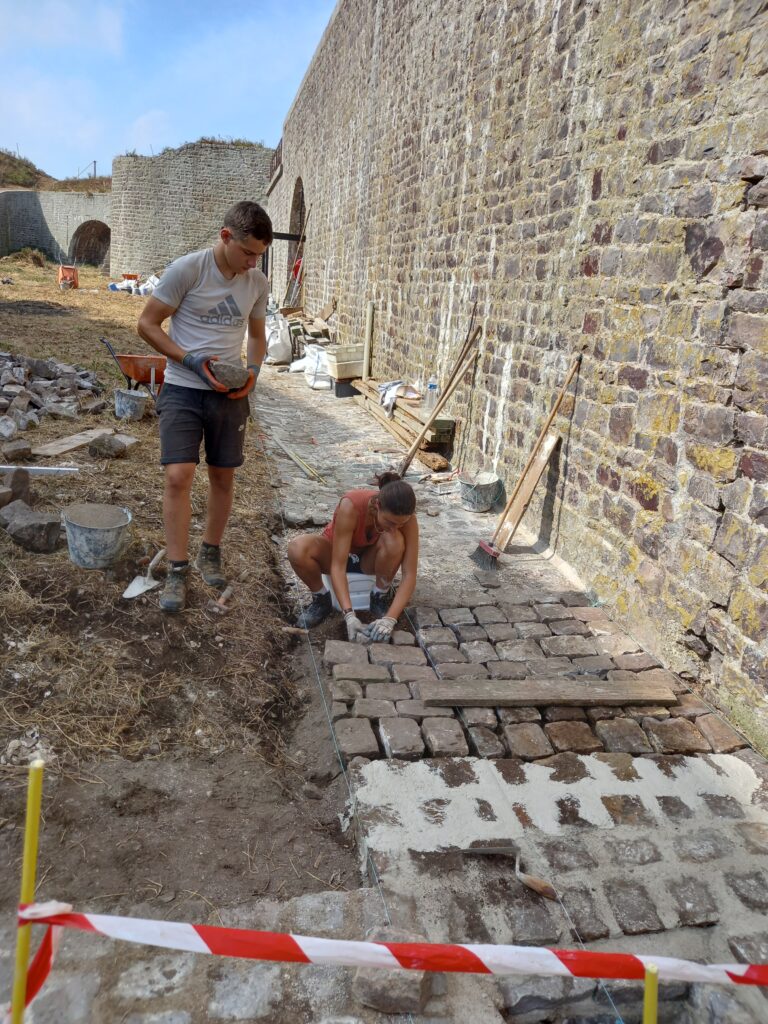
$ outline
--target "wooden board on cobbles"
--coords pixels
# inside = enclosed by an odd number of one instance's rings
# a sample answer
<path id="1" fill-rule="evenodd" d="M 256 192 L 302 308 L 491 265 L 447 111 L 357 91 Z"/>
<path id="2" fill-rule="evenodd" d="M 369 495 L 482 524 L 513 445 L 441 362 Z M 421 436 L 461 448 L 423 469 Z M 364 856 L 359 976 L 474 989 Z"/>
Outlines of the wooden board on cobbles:
<path id="1" fill-rule="evenodd" d="M 419 697 L 427 706 L 506 707 L 556 705 L 600 706 L 649 704 L 670 705 L 677 703 L 677 697 L 668 686 L 655 682 L 643 682 L 639 676 L 636 680 L 605 681 L 600 679 L 575 681 L 562 678 L 527 678 L 519 680 L 488 679 L 473 679 L 418 681 Z"/>

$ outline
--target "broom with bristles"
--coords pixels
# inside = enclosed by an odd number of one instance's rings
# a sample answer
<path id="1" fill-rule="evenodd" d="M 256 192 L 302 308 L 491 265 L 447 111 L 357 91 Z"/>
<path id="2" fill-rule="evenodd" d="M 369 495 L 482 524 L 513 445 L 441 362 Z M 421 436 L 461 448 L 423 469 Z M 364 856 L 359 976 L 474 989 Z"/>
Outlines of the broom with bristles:
<path id="1" fill-rule="evenodd" d="M 496 546 L 496 542 L 526 477 L 543 443 L 553 421 L 565 396 L 568 387 L 580 365 L 582 357 L 580 352 L 575 357 L 564 383 L 539 435 L 534 447 L 501 515 L 494 533 L 490 540 L 481 540 L 475 550 L 470 556 L 471 560 L 480 567 L 486 570 L 498 570 L 498 559 L 502 551 Z"/>

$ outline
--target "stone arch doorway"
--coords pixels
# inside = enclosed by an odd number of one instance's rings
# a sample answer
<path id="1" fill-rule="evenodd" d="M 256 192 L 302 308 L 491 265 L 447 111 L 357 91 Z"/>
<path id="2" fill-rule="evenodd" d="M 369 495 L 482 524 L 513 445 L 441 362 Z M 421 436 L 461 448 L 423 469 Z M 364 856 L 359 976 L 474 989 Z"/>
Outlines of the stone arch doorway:
<path id="1" fill-rule="evenodd" d="M 305 223 L 306 212 L 303 183 L 300 177 L 295 182 L 289 222 L 289 233 L 300 235 Z M 298 242 L 293 241 L 289 243 L 289 253 L 286 285 L 289 285 L 298 247 Z"/>
<path id="2" fill-rule="evenodd" d="M 78 264 L 87 264 L 108 267 L 109 261 L 111 234 L 110 228 L 103 222 L 96 220 L 91 220 L 83 223 L 76 230 L 71 240 L 69 250 L 69 261 Z"/>

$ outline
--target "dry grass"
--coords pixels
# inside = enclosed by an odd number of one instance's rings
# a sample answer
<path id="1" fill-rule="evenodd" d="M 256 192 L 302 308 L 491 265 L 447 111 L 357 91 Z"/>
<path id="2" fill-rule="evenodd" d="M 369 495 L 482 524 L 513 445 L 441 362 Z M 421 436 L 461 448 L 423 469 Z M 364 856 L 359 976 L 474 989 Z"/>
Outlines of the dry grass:
<path id="1" fill-rule="evenodd" d="M 163 543 L 161 508 L 162 473 L 158 463 L 157 420 L 147 419 L 129 428 L 140 441 L 120 460 L 100 462 L 79 449 L 60 460 L 80 467 L 77 476 L 34 478 L 37 508 L 57 511 L 74 502 L 91 501 L 121 504 L 133 511 L 133 538 L 125 560 L 109 571 L 85 571 L 71 564 L 65 547 L 52 555 L 34 555 L 19 548 L 0 530 L 0 754 L 10 740 L 35 730 L 56 753 L 63 768 L 115 752 L 132 758 L 148 751 L 179 749 L 214 754 L 232 745 L 272 755 L 280 746 L 280 724 L 296 703 L 282 666 L 288 642 L 282 632 L 283 588 L 270 538 L 275 528 L 271 491 L 251 426 L 246 464 L 238 473 L 235 505 L 223 552 L 235 589 L 233 609 L 222 617 L 207 610 L 212 593 L 195 577 L 189 610 L 174 619 L 161 614 L 156 592 L 129 602 L 120 597 L 125 587 Z M 111 401 L 111 385 L 122 383 L 119 371 L 97 338 L 103 334 L 117 343 L 118 350 L 142 352 L 144 347 L 135 334 L 135 323 L 144 299 L 104 291 L 104 279 L 95 271 L 82 270 L 80 291 L 59 292 L 53 263 L 38 268 L 28 256 L 3 261 L 2 275 L 11 275 L 15 285 L 0 288 L 0 348 L 40 357 L 53 357 L 98 370 Z M 102 415 L 67 425 L 45 419 L 33 438 L 36 443 L 95 425 L 115 426 L 110 408 Z M 202 468 L 193 491 L 192 554 L 204 526 L 206 490 Z M 13 308 L 17 302 L 54 303 L 70 313 L 20 316 Z"/>

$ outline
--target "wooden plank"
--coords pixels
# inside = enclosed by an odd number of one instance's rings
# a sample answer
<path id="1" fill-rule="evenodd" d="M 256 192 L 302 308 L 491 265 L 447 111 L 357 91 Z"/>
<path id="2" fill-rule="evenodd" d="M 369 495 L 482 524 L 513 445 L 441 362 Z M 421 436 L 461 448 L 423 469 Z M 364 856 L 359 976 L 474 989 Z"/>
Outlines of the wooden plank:
<path id="1" fill-rule="evenodd" d="M 407 449 L 413 441 L 401 427 L 393 421 L 388 419 L 379 406 L 378 406 L 365 396 L 359 395 L 353 400 L 365 410 L 371 413 L 389 432 L 393 437 Z M 450 464 L 447 459 L 437 453 L 419 450 L 416 457 L 423 465 L 434 471 L 447 469 Z"/>
<path id="2" fill-rule="evenodd" d="M 420 432 L 429 414 L 429 410 L 421 410 L 421 400 L 413 400 L 413 405 L 406 399 L 398 399 L 394 408 L 395 418 L 399 420 L 404 427 L 413 431 L 414 437 Z M 430 441 L 439 439 L 443 443 L 450 443 L 454 434 L 456 421 L 454 417 L 441 415 L 434 421 L 432 428 L 427 436 Z M 362 394 L 379 403 L 379 395 L 377 383 L 371 379 L 364 381 L 360 379 L 354 379 L 351 384 Z"/>
<path id="3" fill-rule="evenodd" d="M 524 515 L 534 491 L 549 460 L 555 447 L 560 439 L 559 434 L 555 433 L 546 437 L 533 461 L 511 506 L 509 512 L 496 540 L 496 546 L 503 553 L 517 529 Z"/>
<path id="4" fill-rule="evenodd" d="M 640 677 L 636 680 L 605 681 L 596 677 L 588 681 L 563 679 L 529 678 L 519 680 L 498 680 L 476 679 L 418 681 L 419 698 L 428 706 L 473 707 L 511 707 L 553 705 L 570 706 L 605 706 L 649 704 L 658 705 L 671 705 L 677 703 L 677 697 L 668 686 L 657 683 L 644 683 Z"/>
<path id="5" fill-rule="evenodd" d="M 114 434 L 113 428 L 102 428 L 94 428 L 60 438 L 54 441 L 49 442 L 32 449 L 31 455 L 39 457 L 47 457 L 60 455 L 84 446 L 98 437 Z"/>

